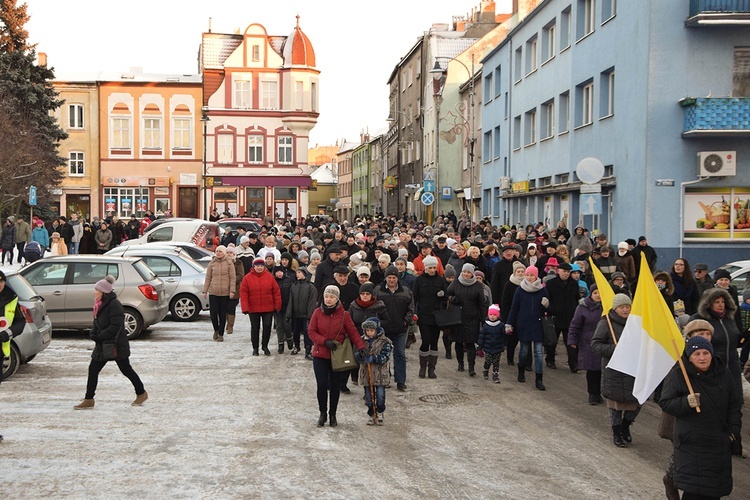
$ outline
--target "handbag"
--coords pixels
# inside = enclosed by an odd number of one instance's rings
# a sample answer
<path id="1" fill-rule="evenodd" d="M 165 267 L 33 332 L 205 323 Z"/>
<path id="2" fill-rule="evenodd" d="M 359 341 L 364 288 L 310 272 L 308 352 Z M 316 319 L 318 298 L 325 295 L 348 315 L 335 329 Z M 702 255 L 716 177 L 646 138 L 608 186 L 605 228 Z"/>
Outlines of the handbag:
<path id="1" fill-rule="evenodd" d="M 558 339 L 557 331 L 555 325 L 555 316 L 546 316 L 541 318 L 543 330 L 543 345 L 546 347 L 553 347 L 557 345 Z"/>
<path id="2" fill-rule="evenodd" d="M 673 439 L 673 433 L 676 417 L 662 411 L 658 427 L 658 434 L 660 438 L 671 440 Z"/>
<path id="3" fill-rule="evenodd" d="M 434 317 L 437 324 L 440 328 L 454 327 L 462 324 L 461 316 L 462 314 L 462 310 L 461 306 L 454 305 L 446 309 L 440 309 L 433 312 Z"/>
<path id="4" fill-rule="evenodd" d="M 102 344 L 102 355 L 103 359 L 108 361 L 111 360 L 115 360 L 117 357 L 117 352 L 116 343 L 109 342 Z"/>
<path id="5" fill-rule="evenodd" d="M 343 342 L 339 342 L 335 339 L 332 341 L 336 344 L 337 348 L 331 351 L 331 360 L 332 370 L 335 372 L 346 371 L 351 370 L 357 367 L 356 358 L 355 360 L 354 351 L 350 339 L 345 334 Z M 344 323 L 344 317 L 342 314 L 342 321 L 340 329 L 335 338 L 337 338 L 343 329 Z"/>

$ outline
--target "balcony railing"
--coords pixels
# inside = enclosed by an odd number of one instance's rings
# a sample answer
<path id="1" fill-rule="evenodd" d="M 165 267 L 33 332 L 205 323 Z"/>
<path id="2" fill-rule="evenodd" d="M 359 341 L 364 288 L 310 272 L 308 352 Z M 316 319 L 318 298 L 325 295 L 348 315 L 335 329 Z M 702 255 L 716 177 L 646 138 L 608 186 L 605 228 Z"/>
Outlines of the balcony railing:
<path id="1" fill-rule="evenodd" d="M 732 25 L 750 24 L 750 0 L 690 0 L 689 16 L 685 23 L 688 26 Z"/>
<path id="2" fill-rule="evenodd" d="M 682 136 L 686 138 L 695 137 L 717 137 L 750 136 L 750 97 L 728 98 L 683 98 L 679 103 L 684 109 L 684 129 Z"/>

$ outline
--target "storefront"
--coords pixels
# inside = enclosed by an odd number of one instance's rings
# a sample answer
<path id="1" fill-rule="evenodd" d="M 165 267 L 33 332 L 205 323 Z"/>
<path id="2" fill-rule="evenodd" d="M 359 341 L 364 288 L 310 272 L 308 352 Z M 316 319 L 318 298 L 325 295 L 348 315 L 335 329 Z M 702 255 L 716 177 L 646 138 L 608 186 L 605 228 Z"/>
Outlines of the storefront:
<path id="1" fill-rule="evenodd" d="M 111 213 L 122 218 L 129 218 L 132 214 L 139 218 L 143 216 L 147 210 L 152 210 L 157 216 L 162 215 L 168 210 L 172 210 L 172 192 L 171 181 L 169 177 L 124 177 L 118 178 L 102 177 L 103 191 L 103 202 L 102 213 L 105 217 Z"/>
<path id="2" fill-rule="evenodd" d="M 246 176 L 242 177 L 226 176 L 220 177 L 216 176 L 207 178 L 209 205 L 212 208 L 216 207 L 219 213 L 228 212 L 233 215 L 241 215 L 245 213 L 252 217 L 262 217 L 269 212 L 273 213 L 276 219 L 298 218 L 308 214 L 301 212 L 301 207 L 307 207 L 307 191 L 312 183 L 310 176 L 287 177 Z"/>

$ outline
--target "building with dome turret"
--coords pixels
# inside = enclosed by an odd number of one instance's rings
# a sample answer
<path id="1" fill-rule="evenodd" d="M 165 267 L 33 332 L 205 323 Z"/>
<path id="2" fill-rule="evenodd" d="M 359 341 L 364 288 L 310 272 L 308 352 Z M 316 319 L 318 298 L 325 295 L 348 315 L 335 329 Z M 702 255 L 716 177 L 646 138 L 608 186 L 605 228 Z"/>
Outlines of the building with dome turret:
<path id="1" fill-rule="evenodd" d="M 308 160 L 308 137 L 319 116 L 319 73 L 312 44 L 301 28 L 298 15 L 296 25 L 289 36 L 269 35 L 261 24 L 250 24 L 243 33 L 225 34 L 209 31 L 203 34 L 199 54 L 199 70 L 203 77 L 203 112 L 202 125 L 205 129 L 204 211 L 209 212 L 215 207 L 220 213 L 243 214 L 281 218 L 298 218 L 308 213 L 308 192 L 311 182 Z"/>

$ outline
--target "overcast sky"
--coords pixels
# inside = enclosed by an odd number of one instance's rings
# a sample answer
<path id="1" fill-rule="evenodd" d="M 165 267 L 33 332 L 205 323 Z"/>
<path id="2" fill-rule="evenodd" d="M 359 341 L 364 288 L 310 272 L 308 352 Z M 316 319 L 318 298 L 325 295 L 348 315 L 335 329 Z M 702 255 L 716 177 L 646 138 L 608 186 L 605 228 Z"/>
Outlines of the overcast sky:
<path id="1" fill-rule="evenodd" d="M 123 3 L 104 0 L 26 0 L 31 18 L 27 26 L 31 43 L 37 43 L 37 51 L 48 53 L 48 64 L 54 67 L 57 75 L 69 77 L 77 72 L 125 71 L 132 67 L 142 67 L 145 73 L 197 73 L 197 55 L 202 33 L 208 29 L 209 18 L 213 19 L 213 32 L 232 33 L 238 28 L 242 31 L 252 23 L 262 24 L 270 35 L 289 35 L 294 29 L 297 14 L 301 15 L 300 26 L 313 44 L 320 76 L 320 94 L 321 116 L 311 134 L 310 145 L 332 144 L 341 139 L 357 140 L 361 130 L 368 129 L 373 134 L 385 130 L 388 113 L 387 79 L 398 61 L 433 23 L 450 23 L 453 16 L 463 16 L 479 5 L 480 0 L 381 0 L 374 2 L 343 0 L 272 0 L 268 1 L 238 0 L 129 0 Z M 510 0 L 497 0 L 496 13 L 510 11 Z"/>

